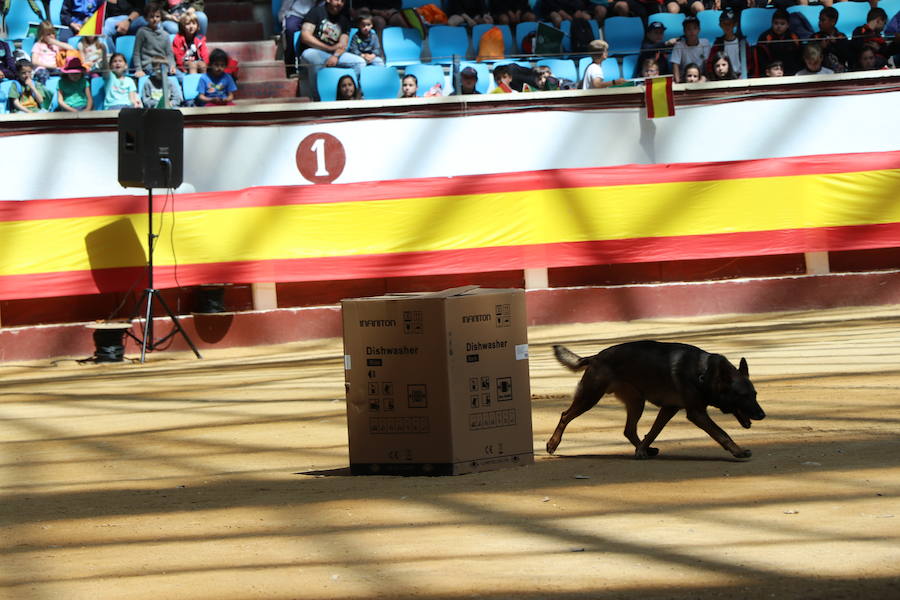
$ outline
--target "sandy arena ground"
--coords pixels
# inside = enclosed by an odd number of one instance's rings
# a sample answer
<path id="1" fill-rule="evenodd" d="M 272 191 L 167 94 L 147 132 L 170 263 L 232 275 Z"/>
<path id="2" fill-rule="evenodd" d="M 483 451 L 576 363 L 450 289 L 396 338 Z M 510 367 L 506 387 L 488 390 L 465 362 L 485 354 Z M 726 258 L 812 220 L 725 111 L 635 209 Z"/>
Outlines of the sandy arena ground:
<path id="1" fill-rule="evenodd" d="M 71 361 L 0 364 L 0 597 L 13 599 L 202 598 L 525 598 L 900 598 L 900 307 L 534 328 L 530 337 L 536 465 L 442 479 L 348 476 L 340 340 L 207 353 L 205 360 L 168 352 L 153 354 L 148 364 L 78 365 Z M 640 338 L 683 341 L 738 359 L 746 355 L 767 419 L 744 431 L 732 417 L 715 412 L 712 417 L 754 456 L 738 462 L 679 414 L 659 438 L 660 457 L 638 462 L 621 433 L 625 410 L 611 397 L 571 424 L 556 457 L 542 450 L 577 380 L 551 358 L 550 343 L 563 342 L 585 355 L 618 341 Z M 645 433 L 655 413 L 647 411 L 640 427 Z"/>

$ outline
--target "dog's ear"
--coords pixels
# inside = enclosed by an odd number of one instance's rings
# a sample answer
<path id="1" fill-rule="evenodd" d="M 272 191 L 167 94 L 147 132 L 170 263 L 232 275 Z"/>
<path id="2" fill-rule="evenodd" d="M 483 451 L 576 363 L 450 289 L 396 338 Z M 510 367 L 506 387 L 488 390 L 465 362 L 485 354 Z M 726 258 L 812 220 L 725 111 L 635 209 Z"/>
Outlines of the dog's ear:
<path id="1" fill-rule="evenodd" d="M 748 366 L 746 359 L 742 357 L 740 360 L 738 372 L 742 376 L 748 379 L 749 375 Z"/>
<path id="2" fill-rule="evenodd" d="M 700 374 L 699 379 L 701 385 L 710 387 L 714 389 L 720 389 L 729 385 L 728 369 L 729 363 L 725 357 L 717 354 L 713 354 L 709 356 L 706 370 Z"/>

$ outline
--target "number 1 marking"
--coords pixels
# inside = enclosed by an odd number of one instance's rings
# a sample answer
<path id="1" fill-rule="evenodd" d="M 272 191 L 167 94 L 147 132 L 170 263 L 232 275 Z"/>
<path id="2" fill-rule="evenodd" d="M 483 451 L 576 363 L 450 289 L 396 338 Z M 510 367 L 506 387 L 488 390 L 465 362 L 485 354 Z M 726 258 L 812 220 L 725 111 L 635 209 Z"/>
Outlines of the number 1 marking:
<path id="1" fill-rule="evenodd" d="M 316 153 L 317 166 L 317 170 L 315 174 L 316 177 L 326 177 L 330 174 L 326 168 L 325 157 L 325 139 L 320 138 L 315 140 L 311 147 L 311 150 Z"/>

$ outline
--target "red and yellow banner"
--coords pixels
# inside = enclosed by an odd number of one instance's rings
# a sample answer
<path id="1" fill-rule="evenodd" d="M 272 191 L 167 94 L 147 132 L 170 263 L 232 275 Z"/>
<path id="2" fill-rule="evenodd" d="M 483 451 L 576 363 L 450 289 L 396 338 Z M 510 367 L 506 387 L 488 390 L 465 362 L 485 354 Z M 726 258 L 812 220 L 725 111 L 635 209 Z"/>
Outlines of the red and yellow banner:
<path id="1" fill-rule="evenodd" d="M 900 151 L 695 164 L 643 165 L 330 185 L 252 188 L 238 191 L 179 195 L 153 221 L 159 237 L 155 257 L 157 287 L 221 282 L 304 281 L 384 277 L 787 253 L 900 246 Z M 124 197 L 0 202 L 0 299 L 47 297 L 140 289 L 146 256 L 147 202 L 144 197 Z M 156 196 L 157 211 L 165 199 Z"/>
<path id="2" fill-rule="evenodd" d="M 645 79 L 645 101 L 647 112 L 647 118 L 657 118 L 670 117 L 675 115 L 674 97 L 673 88 L 673 77 L 667 76 L 668 77 L 648 78 Z"/>
<path id="3" fill-rule="evenodd" d="M 98 36 L 103 35 L 103 29 L 105 17 L 106 2 L 102 2 L 98 8 L 84 23 L 77 33 L 81 36 Z"/>

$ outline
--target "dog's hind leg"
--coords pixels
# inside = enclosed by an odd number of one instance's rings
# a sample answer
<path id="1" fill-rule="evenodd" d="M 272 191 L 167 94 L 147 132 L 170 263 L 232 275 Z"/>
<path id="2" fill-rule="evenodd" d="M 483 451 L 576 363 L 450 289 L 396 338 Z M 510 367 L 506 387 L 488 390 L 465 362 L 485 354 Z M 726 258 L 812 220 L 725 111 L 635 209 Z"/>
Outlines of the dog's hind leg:
<path id="1" fill-rule="evenodd" d="M 659 411 L 652 427 L 636 449 L 635 454 L 636 458 L 646 458 L 658 455 L 658 449 L 649 445 L 654 441 L 665 426 L 680 409 L 678 407 L 662 406 Z"/>
<path id="2" fill-rule="evenodd" d="M 576 389 L 571 406 L 566 410 L 562 412 L 559 422 L 554 432 L 547 442 L 546 447 L 548 454 L 553 454 L 559 445 L 565 429 L 569 423 L 577 417 L 595 406 L 605 393 L 609 384 L 608 380 L 594 377 L 589 369 L 579 382 Z"/>

